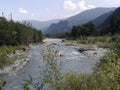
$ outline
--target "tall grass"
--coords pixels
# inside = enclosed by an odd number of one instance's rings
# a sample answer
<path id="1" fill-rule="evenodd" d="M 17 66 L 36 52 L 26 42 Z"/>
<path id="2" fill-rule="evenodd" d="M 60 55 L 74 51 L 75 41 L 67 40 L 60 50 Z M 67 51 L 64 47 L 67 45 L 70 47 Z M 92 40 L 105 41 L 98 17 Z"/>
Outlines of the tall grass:
<path id="1" fill-rule="evenodd" d="M 110 48 L 111 46 L 111 37 L 109 36 L 103 36 L 89 37 L 82 36 L 80 37 L 74 41 L 78 41 L 76 42 L 82 44 L 87 44 L 87 45 L 91 44 L 95 44 L 99 47 L 104 48 Z"/>
<path id="2" fill-rule="evenodd" d="M 25 48 L 25 46 L 21 45 L 19 46 L 13 46 L 15 47 L 11 46 L 4 46 L 0 47 L 0 68 L 3 68 L 4 66 L 12 64 L 14 61 L 13 57 L 9 57 L 10 54 L 15 54 L 15 51 L 18 50 L 24 50 Z"/>
<path id="3" fill-rule="evenodd" d="M 39 87 L 39 89 L 37 88 L 34 90 L 48 90 L 44 88 L 43 88 L 46 84 L 49 85 L 49 90 L 120 90 L 120 58 L 117 52 L 113 50 L 106 55 L 101 59 L 101 63 L 95 67 L 94 72 L 91 74 L 84 74 L 73 72 L 68 73 L 66 74 L 62 74 L 59 68 L 60 67 L 58 63 L 57 65 L 56 54 L 50 51 L 50 48 L 48 51 L 50 52 L 46 53 L 48 52 L 45 52 L 43 57 L 46 64 L 45 66 L 46 68 L 44 72 L 43 73 L 44 76 L 42 77 L 45 78 L 41 80 L 44 82 L 39 82 L 39 84 L 35 84 L 35 83 L 32 85 L 38 85 Z M 26 84 L 23 86 L 28 85 L 25 87 L 28 88 L 29 83 L 34 82 L 31 80 L 28 84 L 24 83 Z M 26 89 L 22 89 L 25 90 L 27 90 Z M 30 90 L 29 88 L 28 90 Z"/>
<path id="4" fill-rule="evenodd" d="M 48 52 L 44 52 L 43 54 L 43 58 L 45 63 L 45 68 L 43 74 L 43 78 L 39 78 L 38 81 L 39 82 L 34 82 L 31 77 L 28 83 L 25 82 L 22 86 L 22 90 L 33 90 L 33 89 L 30 89 L 29 85 L 33 86 L 34 87 L 34 90 L 48 90 L 48 89 L 45 88 L 46 84 L 49 88 L 49 90 L 115 90 L 120 90 L 120 45 L 119 40 L 120 42 L 120 37 L 118 37 L 114 40 L 116 40 L 113 45 L 113 48 L 111 48 L 111 51 L 102 58 L 100 63 L 94 68 L 94 72 L 91 74 L 83 74 L 72 72 L 62 75 L 61 71 L 60 70 L 60 66 L 57 62 L 56 53 L 58 52 L 55 52 L 51 51 L 48 47 Z M 41 77 L 41 74 L 40 75 Z"/>

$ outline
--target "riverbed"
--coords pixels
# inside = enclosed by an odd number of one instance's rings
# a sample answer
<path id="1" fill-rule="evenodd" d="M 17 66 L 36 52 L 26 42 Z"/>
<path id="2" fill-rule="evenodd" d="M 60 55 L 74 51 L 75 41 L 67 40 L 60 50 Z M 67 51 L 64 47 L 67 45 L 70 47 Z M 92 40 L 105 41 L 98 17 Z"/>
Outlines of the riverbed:
<path id="1" fill-rule="evenodd" d="M 31 49 L 30 50 L 28 53 L 27 57 L 26 57 L 29 62 L 22 68 L 17 72 L 13 74 L 8 75 L 10 74 L 4 76 L 3 78 L 7 81 L 7 88 L 6 86 L 5 90 L 20 90 L 21 86 L 21 85 L 23 82 L 23 80 L 25 80 L 29 79 L 29 75 L 31 75 L 34 80 L 37 80 L 39 78 L 40 74 L 40 72 L 42 72 L 44 65 L 42 54 L 43 50 L 45 50 L 48 46 L 55 50 L 59 52 L 60 58 L 59 58 L 62 62 L 62 72 L 65 73 L 69 72 L 73 71 L 71 72 L 86 73 L 92 73 L 93 69 L 93 68 L 98 61 L 99 61 L 98 58 L 93 58 L 83 53 L 81 53 L 75 48 L 71 45 L 67 46 L 66 45 L 63 41 L 62 43 L 62 39 L 45 39 L 42 44 L 40 43 L 35 44 L 31 45 L 30 46 Z M 100 52 L 104 54 L 107 52 L 103 50 L 102 51 L 104 52 Z M 88 52 L 85 53 L 89 54 Z"/>

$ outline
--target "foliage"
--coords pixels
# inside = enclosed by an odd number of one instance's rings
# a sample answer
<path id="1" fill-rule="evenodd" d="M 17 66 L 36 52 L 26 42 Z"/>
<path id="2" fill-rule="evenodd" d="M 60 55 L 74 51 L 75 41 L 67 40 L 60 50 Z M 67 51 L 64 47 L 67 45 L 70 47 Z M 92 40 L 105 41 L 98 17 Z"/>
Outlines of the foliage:
<path id="1" fill-rule="evenodd" d="M 101 35 L 108 34 L 114 35 L 115 34 L 120 33 L 120 7 L 118 8 L 101 24 L 103 25 L 100 25 L 100 29 L 99 27 Z"/>
<path id="2" fill-rule="evenodd" d="M 31 76 L 29 80 L 23 84 L 21 89 L 24 90 L 34 90 L 29 86 L 31 86 L 36 90 L 46 90 L 45 86 L 46 87 L 47 87 L 51 90 L 119 90 L 120 88 L 120 59 L 119 52 L 115 50 L 120 49 L 118 43 L 115 42 L 120 40 L 120 38 L 115 39 L 116 36 L 115 36 L 112 38 L 116 40 L 114 42 L 115 44 L 117 49 L 113 48 L 115 49 L 112 48 L 110 52 L 102 58 L 100 63 L 95 68 L 93 73 L 89 74 L 81 74 L 73 72 L 68 73 L 64 75 L 62 75 L 61 70 L 61 65 L 57 60 L 57 51 L 52 50 L 49 48 L 43 52 L 43 59 L 45 64 L 44 69 L 45 70 L 41 73 L 40 74 L 40 78 L 36 81 L 33 80 Z"/>
<path id="3" fill-rule="evenodd" d="M 24 24 L 22 24 L 18 22 L 14 22 L 12 19 L 9 21 L 4 17 L 0 17 L 0 47 L 1 45 L 0 50 L 0 68 L 4 67 L 3 66 L 11 64 L 13 61 L 8 55 L 12 53 L 15 54 L 15 50 L 25 50 L 25 47 L 22 45 L 29 45 L 29 43 L 40 41 L 42 41 L 42 35 L 41 31 L 36 31 L 38 30 L 34 29 L 28 24 L 24 22 Z M 8 46 L 5 46 L 6 45 Z"/>
<path id="4" fill-rule="evenodd" d="M 28 87 L 28 82 L 27 84 L 26 82 L 22 84 L 21 90 L 30 90 L 29 85 Z"/>
<path id="5" fill-rule="evenodd" d="M 118 34 L 117 34 L 113 36 L 111 40 L 113 44 L 112 50 L 113 49 L 117 54 L 118 52 L 119 57 L 120 55 L 119 56 L 120 50 L 120 35 Z"/>
<path id="6" fill-rule="evenodd" d="M 0 17 L 0 46 L 5 45 L 14 45 L 14 46 L 22 44 L 28 45 L 30 43 L 38 41 L 42 41 L 42 35 L 41 31 L 36 31 L 38 30 L 34 29 L 28 24 L 24 22 L 24 24 L 18 23 L 20 22 L 15 22 L 12 20 L 8 21 L 5 17 Z"/>
<path id="7" fill-rule="evenodd" d="M 104 35 L 110 35 L 108 36 L 114 35 L 120 33 L 120 7 L 118 8 L 104 21 L 99 27 L 95 27 L 95 25 L 91 22 L 89 22 L 80 26 L 73 26 L 71 33 L 70 38 L 73 37 L 71 38 L 76 39 L 80 37 L 81 36 L 89 36 Z"/>
<path id="8" fill-rule="evenodd" d="M 80 36 L 77 40 L 76 38 L 77 43 L 89 45 L 90 43 L 91 45 L 95 44 L 99 47 L 104 48 L 110 48 L 111 46 L 112 43 L 113 45 L 112 38 L 109 36 L 95 36 L 97 37 L 90 36 L 88 37 L 84 36 Z M 71 41 L 71 40 L 70 39 L 70 41 Z"/>
<path id="9" fill-rule="evenodd" d="M 45 76 L 47 77 L 44 78 L 45 82 L 49 84 L 51 89 L 53 90 L 57 90 L 61 87 L 59 86 L 62 79 L 61 68 L 61 62 L 58 62 L 57 60 L 57 56 L 58 52 L 56 51 L 51 50 L 48 46 L 48 51 L 47 52 L 43 52 L 43 59 L 45 62 L 45 68 L 46 66 L 44 73 L 45 71 Z"/>
<path id="10" fill-rule="evenodd" d="M 106 80 L 103 76 L 98 74 L 99 75 L 95 74 L 81 74 L 77 73 L 73 72 L 75 73 L 68 73 L 65 77 L 65 79 L 62 86 L 64 88 L 61 90 L 109 90 L 107 86 L 108 84 L 106 81 Z"/>
<path id="11" fill-rule="evenodd" d="M 94 72 L 91 74 L 83 74 L 73 73 L 69 73 L 66 75 L 62 85 L 63 89 L 61 90 L 120 90 L 120 54 L 119 49 L 120 51 L 119 43 L 120 45 L 119 40 L 120 40 L 119 35 L 117 36 L 112 37 L 114 38 L 113 45 L 114 48 L 111 48 L 111 51 L 101 59 L 101 61 L 97 67 L 95 67 Z"/>
<path id="12" fill-rule="evenodd" d="M 113 51 L 112 51 L 105 56 L 103 58 L 101 61 L 102 65 L 99 67 L 100 71 L 99 72 L 105 75 L 106 78 L 108 78 L 109 86 L 111 89 L 109 90 L 119 90 L 120 88 L 120 57 Z"/>
<path id="13" fill-rule="evenodd" d="M 119 35 L 115 35 L 115 37 L 114 35 L 112 39 L 113 45 L 110 52 L 101 59 L 101 64 L 98 69 L 100 73 L 104 74 L 107 79 L 108 77 L 108 79 L 110 90 L 119 90 L 120 88 L 120 36 Z"/>
<path id="14" fill-rule="evenodd" d="M 25 50 L 25 46 L 24 45 L 20 45 L 18 46 L 4 46 L 0 47 L 0 68 L 3 68 L 4 66 L 12 64 L 14 61 L 15 60 L 11 57 L 9 57 L 9 55 L 14 54 L 15 54 L 15 51 L 18 50 Z"/>
<path id="15" fill-rule="evenodd" d="M 6 81 L 1 78 L 0 79 L 0 90 L 4 90 L 4 88 L 6 85 L 7 84 Z"/>
<path id="16" fill-rule="evenodd" d="M 35 82 L 31 76 L 30 75 L 30 79 L 29 80 L 25 80 L 26 82 L 21 86 L 24 87 L 24 85 L 26 85 L 26 83 L 27 81 L 27 86 L 25 87 L 31 86 L 36 90 L 46 90 L 45 88 L 47 87 L 51 89 L 52 90 L 60 90 L 61 86 L 60 86 L 63 79 L 62 80 L 61 67 L 61 62 L 58 62 L 57 60 L 58 52 L 53 50 L 52 50 L 48 47 L 46 51 L 43 51 L 43 60 L 45 65 L 44 68 L 43 72 L 40 73 L 40 76 L 38 80 L 36 81 L 35 79 Z M 27 89 L 22 89 L 25 90 Z"/>
<path id="17" fill-rule="evenodd" d="M 43 77 L 40 77 L 38 81 L 34 81 L 31 76 L 29 80 L 23 84 L 21 89 L 24 90 L 30 90 L 29 84 L 30 85 L 37 90 L 44 90 L 47 85 L 51 90 L 120 90 L 120 35 L 116 35 L 111 37 L 107 37 L 105 36 L 93 38 L 92 37 L 88 39 L 89 38 L 85 36 L 95 36 L 97 33 L 94 26 L 91 22 L 88 23 L 81 26 L 74 26 L 72 31 L 71 33 L 71 37 L 75 38 L 73 39 L 78 39 L 78 37 L 80 41 L 78 42 L 87 43 L 95 43 L 95 44 L 99 43 L 103 45 L 103 43 L 109 43 L 113 45 L 109 53 L 104 56 L 101 60 L 100 62 L 94 70 L 94 72 L 90 74 L 81 74 L 73 72 L 74 73 L 68 73 L 64 75 L 62 75 L 61 70 L 61 65 L 57 60 L 57 51 L 52 50 L 49 48 L 48 47 L 47 51 L 43 52 L 43 58 L 45 66 L 43 73 L 42 71 L 43 76 L 42 74 Z M 31 40 L 35 40 L 36 41 L 40 38 L 37 35 L 36 30 L 33 34 L 31 29 L 29 32 L 30 33 L 29 35 L 31 36 L 27 36 L 28 32 L 27 31 L 28 28 L 30 29 L 30 27 L 29 26 L 27 29 L 25 24 L 25 26 L 21 24 L 15 24 L 15 23 L 11 21 L 7 21 L 6 19 L 2 17 L 2 19 L 0 18 L 2 21 L 0 25 L 0 37 L 3 37 L 3 41 L 1 38 L 0 43 L 2 45 L 7 44 L 5 45 L 13 44 L 11 45 L 22 44 L 20 43 L 26 44 L 32 42 Z M 108 33 L 106 29 L 110 29 L 110 33 L 113 35 L 114 34 L 120 30 L 119 21 L 119 16 L 112 16 L 112 19 L 110 20 L 110 24 L 105 26 L 106 30 L 106 31 L 101 33 L 105 34 L 109 34 Z M 13 52 L 15 51 L 13 50 L 14 51 L 7 49 L 5 46 L 4 48 L 6 49 L 0 49 L 1 60 L 3 64 L 6 63 L 7 58 L 6 57 L 6 53 Z M 3 88 L 6 84 L 7 83 L 3 81 L 1 82 L 0 83 L 0 89 L 3 90 Z M 119 15 L 119 8 L 112 14 L 115 15 Z M 15 29 L 14 25 L 18 25 L 17 28 L 19 29 Z M 9 27 L 9 28 L 5 26 L 6 25 L 10 26 Z M 20 30 L 22 26 L 22 33 Z M 17 30 L 19 30 L 19 34 L 16 33 L 18 33 Z M 7 52 L 3 51 L 6 50 Z M 5 36 L 5 37 L 3 36 L 4 34 Z M 9 37 L 10 41 L 8 39 Z M 2 65 L 2 64 L 0 65 L 1 67 Z M 12 32 L 10 31 L 13 30 Z"/>
<path id="18" fill-rule="evenodd" d="M 76 38 L 75 39 L 80 37 L 81 36 L 96 36 L 98 33 L 95 26 L 92 22 L 87 22 L 89 23 L 84 24 L 81 26 L 73 26 L 70 37 Z"/>

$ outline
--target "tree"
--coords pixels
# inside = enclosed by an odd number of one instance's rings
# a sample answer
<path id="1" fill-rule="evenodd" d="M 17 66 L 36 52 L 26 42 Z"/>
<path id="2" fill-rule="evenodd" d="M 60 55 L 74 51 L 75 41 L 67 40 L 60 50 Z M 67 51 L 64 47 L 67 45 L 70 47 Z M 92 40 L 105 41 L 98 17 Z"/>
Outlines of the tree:
<path id="1" fill-rule="evenodd" d="M 98 30 L 97 32 L 95 25 L 91 22 L 89 22 L 80 26 L 73 26 L 70 36 L 76 39 L 77 38 L 79 38 L 81 36 L 94 36 L 98 35 Z"/>
<path id="2" fill-rule="evenodd" d="M 33 28 L 32 27 L 28 22 L 28 24 L 26 23 L 22 24 L 18 22 L 14 22 L 12 19 L 9 21 L 4 17 L 0 17 L 0 46 L 5 45 L 10 45 L 17 46 L 15 45 L 23 44 L 28 45 L 28 44 L 33 42 L 36 41 L 42 41 L 42 32 L 37 30 Z"/>
<path id="3" fill-rule="evenodd" d="M 70 36 L 76 39 L 78 37 L 78 33 L 79 31 L 77 26 L 73 26 Z"/>

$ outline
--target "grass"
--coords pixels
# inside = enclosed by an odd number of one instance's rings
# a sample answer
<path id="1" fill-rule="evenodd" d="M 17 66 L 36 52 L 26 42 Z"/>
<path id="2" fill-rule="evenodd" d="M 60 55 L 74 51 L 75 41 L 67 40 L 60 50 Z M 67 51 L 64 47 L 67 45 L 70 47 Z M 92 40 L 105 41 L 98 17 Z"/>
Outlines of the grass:
<path id="1" fill-rule="evenodd" d="M 110 48 L 111 44 L 109 43 L 97 42 L 95 43 L 98 47 L 103 48 Z"/>
<path id="2" fill-rule="evenodd" d="M 43 52 L 43 57 L 45 64 L 45 71 L 43 73 L 43 83 L 39 82 L 36 83 L 31 79 L 30 83 L 27 84 L 25 83 L 22 88 L 22 90 L 30 90 L 29 88 L 29 84 L 33 83 L 32 82 L 35 84 L 31 84 L 35 86 L 35 90 L 47 90 L 44 88 L 45 84 L 46 84 L 51 87 L 50 90 L 120 90 L 120 42 L 120 37 L 115 39 L 118 42 L 113 42 L 116 44 L 112 46 L 114 48 L 111 48 L 110 52 L 105 55 L 100 61 L 101 61 L 94 69 L 93 73 L 89 74 L 81 74 L 73 72 L 68 73 L 64 75 L 62 75 L 59 68 L 59 63 L 58 65 L 55 56 L 56 58 L 56 52 L 55 54 L 49 50 L 48 49 L 49 53 Z M 100 41 L 98 42 L 108 43 L 107 41 L 103 41 L 97 40 L 96 42 Z M 39 79 L 37 80 L 39 81 Z"/>
<path id="3" fill-rule="evenodd" d="M 63 87 L 62 90 L 120 90 L 120 36 L 118 35 L 119 36 L 114 37 L 116 36 L 110 37 L 105 36 L 99 37 L 93 37 L 86 39 L 78 39 L 78 41 L 79 43 L 92 44 L 90 43 L 98 45 L 99 47 L 106 48 L 110 48 L 110 52 L 108 53 L 104 56 L 103 57 L 100 61 L 99 66 L 98 64 L 95 68 L 94 66 L 94 72 L 91 74 L 86 74 L 72 73 L 66 74 L 68 75 L 63 78 L 65 78 L 63 82 L 62 87 Z"/>
<path id="4" fill-rule="evenodd" d="M 61 90 L 120 90 L 120 58 L 119 54 L 120 52 L 116 52 L 116 50 L 112 50 L 102 58 L 100 64 L 98 66 L 94 67 L 94 72 L 90 74 L 84 74 L 74 73 L 76 72 L 69 73 L 64 76 L 64 80 L 61 84 L 62 89 L 58 89 Z M 119 47 L 118 49 L 120 49 Z"/>
<path id="5" fill-rule="evenodd" d="M 4 68 L 3 67 L 11 64 L 15 61 L 14 60 L 13 58 L 15 57 L 9 57 L 10 54 L 15 54 L 15 51 L 18 50 L 25 50 L 25 46 L 21 45 L 19 46 L 4 46 L 0 47 L 0 68 Z"/>
<path id="6" fill-rule="evenodd" d="M 63 80 L 62 90 L 109 90 L 109 87 L 107 87 L 108 83 L 107 84 L 106 78 L 99 74 L 84 74 L 74 73 L 76 72 L 72 73 L 74 72 L 67 74 L 65 77 L 64 82 Z"/>
<path id="7" fill-rule="evenodd" d="M 83 36 L 82 38 L 82 36 L 77 39 L 75 40 L 72 39 L 66 40 L 63 42 L 69 43 L 73 44 L 71 43 L 85 44 L 88 48 L 93 48 L 91 46 L 94 44 L 95 44 L 99 47 L 104 48 L 110 48 L 111 44 L 111 40 L 112 42 L 111 37 L 107 36 L 103 36 L 91 37 L 87 37 Z M 90 47 L 89 47 L 89 46 L 90 46 Z"/>

